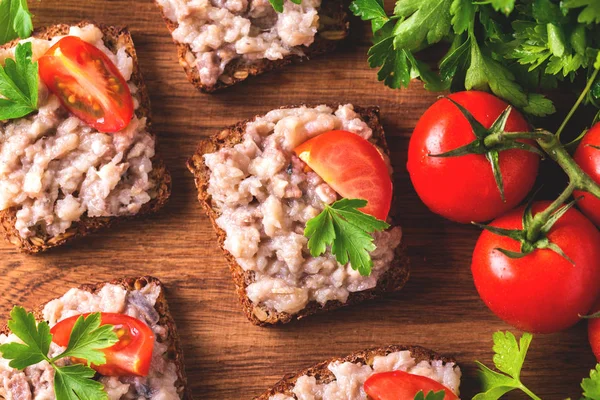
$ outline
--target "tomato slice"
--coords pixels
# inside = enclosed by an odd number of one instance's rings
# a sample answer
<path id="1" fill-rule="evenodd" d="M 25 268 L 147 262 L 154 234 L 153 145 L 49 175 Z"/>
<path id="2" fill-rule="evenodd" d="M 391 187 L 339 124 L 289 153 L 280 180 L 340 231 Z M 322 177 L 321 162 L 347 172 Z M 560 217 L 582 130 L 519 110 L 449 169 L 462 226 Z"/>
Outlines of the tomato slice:
<path id="1" fill-rule="evenodd" d="M 412 374 L 402 371 L 392 371 L 375 374 L 368 378 L 364 385 L 364 389 L 371 400 L 412 400 L 419 391 L 423 391 L 425 396 L 431 391 L 435 392 L 445 391 L 445 395 L 444 400 L 458 400 L 458 398 L 452 391 L 441 384 L 427 377 Z"/>
<path id="2" fill-rule="evenodd" d="M 119 339 L 117 343 L 111 347 L 103 350 L 106 357 L 106 364 L 90 366 L 103 376 L 125 376 L 129 375 L 144 376 L 148 375 L 152 358 L 154 343 L 154 332 L 142 321 L 124 314 L 112 313 L 101 313 L 101 325 L 113 325 Z M 53 342 L 58 345 L 67 347 L 72 329 L 80 314 L 61 321 L 52 327 Z M 85 360 L 75 360 L 81 362 Z"/>
<path id="3" fill-rule="evenodd" d="M 360 210 L 381 220 L 386 220 L 391 206 L 393 187 L 388 171 L 388 167 L 378 149 L 372 144 L 358 135 L 347 131 L 338 130 L 324 133 L 309 140 L 294 149 L 299 158 L 303 161 L 313 170 L 341 196 L 347 198 L 355 198 L 367 200 L 367 206 Z"/>
<path id="4" fill-rule="evenodd" d="M 101 50 L 77 37 L 67 36 L 60 40 L 53 46 L 38 60 L 40 77 L 50 91 L 58 97 L 65 108 L 74 115 L 97 130 L 104 132 L 116 132 L 126 127 L 133 117 L 133 100 L 127 83 L 111 60 Z"/>

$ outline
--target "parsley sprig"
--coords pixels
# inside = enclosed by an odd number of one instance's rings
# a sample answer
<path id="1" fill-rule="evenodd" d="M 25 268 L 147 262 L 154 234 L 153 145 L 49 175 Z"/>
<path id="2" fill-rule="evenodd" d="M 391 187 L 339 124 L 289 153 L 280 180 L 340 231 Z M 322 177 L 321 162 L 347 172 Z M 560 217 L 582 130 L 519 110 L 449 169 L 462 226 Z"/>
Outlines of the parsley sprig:
<path id="1" fill-rule="evenodd" d="M 31 14 L 28 9 L 27 0 L 0 0 L 0 44 L 3 44 L 19 37 L 24 39 L 30 36 L 33 29 L 32 18 Z"/>
<path id="2" fill-rule="evenodd" d="M 493 349 L 495 353 L 493 357 L 493 361 L 496 367 L 499 372 L 494 371 L 479 362 L 475 362 L 479 365 L 479 374 L 483 388 L 482 392 L 473 397 L 473 400 L 496 400 L 508 393 L 514 390 L 520 390 L 535 400 L 541 399 L 521 382 L 520 376 L 527 352 L 533 338 L 532 334 L 526 333 L 522 335 L 518 342 L 515 336 L 510 332 L 496 332 L 493 336 L 494 345 Z M 591 370 L 589 378 L 583 379 L 581 386 L 583 393 L 582 400 L 600 400 L 600 364 L 597 364 L 595 369 Z"/>
<path id="3" fill-rule="evenodd" d="M 7 58 L 4 67 L 0 66 L 0 121 L 10 119 L 16 119 L 27 115 L 38 109 L 38 83 L 39 79 L 38 70 L 38 63 L 32 61 L 32 46 L 31 42 L 17 44 L 15 51 L 15 59 Z"/>
<path id="4" fill-rule="evenodd" d="M 367 201 L 359 199 L 351 199 L 343 198 L 330 205 L 326 205 L 321 213 L 307 222 L 304 234 L 309 238 L 308 247 L 312 256 L 317 257 L 324 253 L 329 245 L 338 262 L 343 265 L 349 262 L 352 268 L 359 271 L 361 275 L 366 276 L 370 275 L 373 263 L 369 253 L 376 249 L 371 233 L 389 228 L 389 224 L 363 212 L 357 209 L 367 206 Z"/>
<path id="5" fill-rule="evenodd" d="M 277 13 L 282 13 L 284 9 L 284 4 L 285 0 L 269 0 L 270 3 Z M 301 4 L 302 0 L 289 0 L 291 1 L 295 4 Z"/>
<path id="6" fill-rule="evenodd" d="M 55 395 L 57 400 L 108 399 L 107 393 L 103 390 L 104 386 L 99 382 L 92 379 L 96 373 L 89 364 L 101 365 L 106 363 L 105 355 L 101 350 L 110 347 L 119 341 L 111 325 L 101 325 L 100 313 L 94 313 L 87 316 L 80 316 L 75 323 L 67 347 L 64 352 L 52 358 L 48 355 L 52 338 L 49 325 L 45 322 L 36 322 L 33 313 L 27 313 L 23 307 L 14 307 L 10 314 L 11 319 L 8 323 L 9 330 L 18 337 L 23 343 L 9 343 L 0 345 L 0 353 L 4 359 L 11 360 L 8 366 L 20 370 L 43 361 L 47 361 L 55 371 L 54 386 Z M 70 357 L 87 360 L 88 365 L 78 364 L 62 366 L 58 365 L 59 360 Z"/>
<path id="7" fill-rule="evenodd" d="M 370 22 L 374 36 L 374 43 L 368 53 L 371 68 L 379 68 L 378 79 L 393 88 L 407 87 L 411 78 L 420 78 L 428 89 L 433 91 L 474 89 L 490 91 L 531 115 L 543 116 L 555 112 L 552 102 L 536 91 L 553 88 L 563 81 L 573 82 L 578 76 L 585 77 L 593 68 L 593 62 L 600 49 L 600 37 L 595 34 L 600 23 L 600 3 L 596 0 L 564 0 L 560 2 L 549 0 L 524 1 L 510 0 L 397 0 L 392 16 L 386 13 L 383 0 L 354 0 L 350 7 L 354 14 Z M 415 53 L 439 42 L 450 43 L 447 53 L 438 60 L 439 73 L 414 57 Z M 595 104 L 600 103 L 600 86 L 591 100 Z"/>

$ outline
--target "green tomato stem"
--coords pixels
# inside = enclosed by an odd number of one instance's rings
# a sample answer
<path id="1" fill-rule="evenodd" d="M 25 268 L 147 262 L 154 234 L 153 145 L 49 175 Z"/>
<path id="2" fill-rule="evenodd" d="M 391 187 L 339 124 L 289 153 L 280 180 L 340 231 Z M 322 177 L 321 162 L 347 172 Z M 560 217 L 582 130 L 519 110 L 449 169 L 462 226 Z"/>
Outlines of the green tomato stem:
<path id="1" fill-rule="evenodd" d="M 580 105 L 591 88 L 598 74 L 599 69 L 595 69 L 582 92 L 576 102 L 571 109 L 556 132 L 557 139 L 560 139 L 560 135 L 575 112 Z"/>
<path id="2" fill-rule="evenodd" d="M 529 132 L 499 132 L 493 133 L 485 137 L 484 142 L 485 147 L 490 149 L 497 145 L 505 143 L 514 141 L 516 139 L 530 139 L 534 140 L 547 138 L 553 135 L 549 132 L 540 130 L 539 131 Z"/>

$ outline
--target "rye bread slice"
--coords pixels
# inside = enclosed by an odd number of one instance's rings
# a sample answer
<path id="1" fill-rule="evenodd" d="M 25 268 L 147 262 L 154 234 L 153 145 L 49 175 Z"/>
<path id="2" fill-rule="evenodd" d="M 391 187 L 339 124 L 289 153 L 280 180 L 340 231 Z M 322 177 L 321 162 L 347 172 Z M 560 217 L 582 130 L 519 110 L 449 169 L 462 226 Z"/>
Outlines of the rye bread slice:
<path id="1" fill-rule="evenodd" d="M 62 234 L 54 237 L 49 237 L 39 230 L 36 235 L 29 238 L 22 238 L 15 227 L 17 207 L 13 207 L 0 212 L 0 221 L 6 240 L 15 245 L 20 251 L 28 253 L 37 253 L 63 244 L 74 239 L 85 236 L 101 229 L 111 226 L 114 222 L 129 219 L 141 215 L 154 213 L 164 206 L 170 196 L 171 188 L 171 177 L 162 160 L 156 155 L 152 158 L 153 169 L 150 176 L 156 183 L 156 187 L 151 194 L 153 198 L 150 202 L 146 203 L 137 214 L 132 216 L 96 217 L 91 218 L 84 214 L 79 222 L 74 222 L 68 230 Z M 150 99 L 148 95 L 144 81 L 139 68 L 137 57 L 132 38 L 127 28 L 101 25 L 88 21 L 83 21 L 75 25 L 80 27 L 90 24 L 96 25 L 103 32 L 105 45 L 110 49 L 116 51 L 118 43 L 124 43 L 128 54 L 133 58 L 133 72 L 131 80 L 139 89 L 137 93 L 140 105 L 136 111 L 137 118 L 146 117 L 148 130 L 152 135 L 150 116 L 151 117 Z M 68 34 L 70 25 L 62 24 L 38 29 L 31 36 L 44 39 L 49 39 L 55 36 Z M 1 46 L 0 48 L 9 48 L 17 45 L 18 39 Z"/>
<path id="2" fill-rule="evenodd" d="M 280 68 L 286 65 L 303 61 L 335 50 L 339 43 L 349 35 L 349 23 L 344 1 L 338 0 L 323 0 L 319 10 L 319 27 L 313 43 L 309 47 L 300 46 L 304 54 L 300 56 L 291 54 L 279 60 L 273 60 L 263 59 L 248 61 L 239 58 L 229 63 L 215 85 L 208 86 L 201 83 L 198 69 L 194 61 L 196 58 L 189 45 L 173 40 L 177 47 L 179 62 L 184 69 L 189 81 L 199 90 L 206 93 L 210 93 L 233 85 L 245 80 L 249 77 L 259 75 L 268 71 Z M 178 23 L 167 18 L 163 9 L 157 1 L 157 5 L 170 32 L 172 32 L 178 27 Z"/>
<path id="3" fill-rule="evenodd" d="M 334 374 L 327 368 L 330 363 L 335 361 L 357 363 L 372 366 L 375 356 L 385 356 L 394 352 L 409 350 L 416 362 L 440 360 L 445 363 L 456 363 L 455 359 L 442 356 L 431 350 L 418 346 L 391 345 L 393 346 L 370 349 L 358 352 L 342 358 L 340 357 L 327 360 L 293 374 L 287 374 L 271 388 L 252 400 L 269 400 L 270 397 L 279 394 L 283 394 L 297 398 L 293 395 L 292 391 L 298 378 L 305 375 L 314 376 L 319 384 L 324 384 L 329 383 L 335 380 Z"/>
<path id="4" fill-rule="evenodd" d="M 174 382 L 181 399 L 186 400 L 192 400 L 191 393 L 187 385 L 187 378 L 185 372 L 183 352 L 181 347 L 178 333 L 165 296 L 165 290 L 164 286 L 160 280 L 151 276 L 144 276 L 140 277 L 116 279 L 112 281 L 93 284 L 84 284 L 78 288 L 93 293 L 98 293 L 106 284 L 112 284 L 120 286 L 128 291 L 138 290 L 150 284 L 157 284 L 160 288 L 160 293 L 155 304 L 155 308 L 159 316 L 159 325 L 166 327 L 167 333 L 168 349 L 165 357 L 171 362 L 175 363 L 178 377 L 178 381 Z M 43 320 L 43 310 L 46 303 L 35 308 L 34 312 L 37 321 Z M 10 331 L 7 325 L 4 325 L 0 333 L 8 335 Z"/>
<path id="5" fill-rule="evenodd" d="M 305 308 L 296 314 L 275 311 L 251 302 L 246 293 L 246 287 L 253 282 L 253 272 L 243 270 L 234 257 L 224 247 L 226 233 L 217 225 L 216 220 L 221 213 L 213 206 L 211 197 L 208 193 L 210 171 L 204 162 L 203 155 L 214 152 L 226 147 L 232 147 L 242 141 L 246 125 L 251 119 L 236 124 L 200 142 L 194 155 L 188 160 L 187 165 L 195 178 L 195 183 L 198 190 L 198 200 L 212 223 L 217 235 L 218 242 L 228 262 L 245 315 L 254 324 L 260 326 L 267 326 L 289 322 L 295 319 L 300 319 L 316 313 L 333 310 L 341 307 L 358 303 L 381 296 L 387 293 L 400 290 L 405 284 L 409 277 L 409 261 L 403 245 L 397 247 L 395 257 L 388 270 L 379 279 L 376 287 L 364 291 L 351 293 L 345 303 L 338 301 L 329 301 L 324 306 L 315 301 L 310 302 Z M 372 139 L 389 157 L 389 151 L 382 126 L 379 119 L 379 107 L 360 107 L 354 106 L 354 109 L 373 131 Z"/>

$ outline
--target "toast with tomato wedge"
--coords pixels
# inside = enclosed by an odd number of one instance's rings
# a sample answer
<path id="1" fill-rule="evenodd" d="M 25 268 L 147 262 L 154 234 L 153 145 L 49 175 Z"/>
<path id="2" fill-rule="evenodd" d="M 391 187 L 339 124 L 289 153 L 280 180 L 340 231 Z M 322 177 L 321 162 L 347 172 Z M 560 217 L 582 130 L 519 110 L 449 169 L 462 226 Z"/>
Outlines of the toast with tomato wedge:
<path id="1" fill-rule="evenodd" d="M 87 359 L 78 357 L 61 358 L 65 349 L 74 352 L 75 348 L 70 341 L 77 330 L 86 337 L 87 349 L 97 346 L 104 355 L 105 363 L 91 363 L 92 374 L 75 377 L 81 380 L 66 384 L 83 398 L 100 398 L 106 395 L 111 399 L 137 398 L 171 400 L 181 399 L 191 400 L 192 396 L 188 388 L 179 336 L 165 296 L 163 284 L 156 278 L 148 276 L 119 279 L 108 282 L 84 285 L 69 290 L 62 296 L 38 307 L 30 316 L 38 322 L 39 334 L 43 332 L 41 320 L 52 337 L 48 357 L 56 357 L 55 363 L 30 361 L 28 366 L 9 367 L 9 360 L 19 359 L 19 355 L 5 347 L 15 343 L 29 344 L 23 328 L 26 312 L 16 307 L 11 313 L 11 322 L 0 331 L 0 371 L 6 379 L 0 385 L 0 393 L 11 398 L 30 398 L 34 393 L 37 398 L 56 399 L 54 376 L 61 375 L 60 370 L 87 364 Z M 99 336 L 108 334 L 101 328 L 106 324 L 111 325 L 117 342 L 112 346 L 103 343 Z M 100 317 L 100 326 L 89 325 L 82 329 L 80 324 L 95 315 Z M 87 388 L 85 392 L 77 392 L 78 386 Z"/>
<path id="2" fill-rule="evenodd" d="M 342 358 L 333 358 L 322 362 L 293 374 L 285 375 L 278 383 L 253 400 L 293 400 L 307 398 L 318 400 L 325 398 L 343 398 L 349 400 L 387 400 L 412 399 L 421 391 L 426 395 L 430 392 L 445 392 L 445 400 L 458 400 L 461 375 L 460 368 L 453 358 L 442 356 L 431 350 L 418 346 L 394 346 L 364 350 Z"/>
<path id="3" fill-rule="evenodd" d="M 409 278 L 409 261 L 401 242 L 402 231 L 394 222 L 392 172 L 384 132 L 379 119 L 379 109 L 375 107 L 362 108 L 346 104 L 335 106 L 329 105 L 284 107 L 236 124 L 201 142 L 196 152 L 188 161 L 188 168 L 194 175 L 200 203 L 216 230 L 218 242 L 228 262 L 245 315 L 253 324 L 264 326 L 285 323 L 314 314 L 361 302 L 401 289 Z M 360 254 L 350 254 L 348 260 L 340 250 L 347 242 L 334 245 L 321 241 L 317 246 L 314 239 L 331 237 L 333 228 L 325 234 L 315 224 L 327 217 L 332 214 L 336 224 L 341 223 L 346 231 L 337 235 L 343 241 L 358 237 L 357 247 L 364 246 Z M 333 247 L 339 251 L 334 256 Z"/>
<path id="4" fill-rule="evenodd" d="M 236 0 L 204 2 L 191 2 L 183 0 L 155 0 L 157 5 L 177 47 L 179 62 L 191 83 L 202 92 L 210 93 L 236 84 L 257 75 L 334 51 L 341 41 L 349 35 L 349 24 L 344 3 L 336 0 L 305 0 L 299 2 L 287 0 L 281 1 L 282 9 L 277 13 L 268 0 Z"/>
<path id="5" fill-rule="evenodd" d="M 36 63 L 39 73 L 38 109 L 23 117 L 0 122 L 0 192 L 0 221 L 6 239 L 21 251 L 29 253 L 41 252 L 110 226 L 115 222 L 155 212 L 163 207 L 170 195 L 171 177 L 155 150 L 156 137 L 151 130 L 149 97 L 138 65 L 136 53 L 131 36 L 126 28 L 100 25 L 85 21 L 72 26 L 63 24 L 37 29 L 29 40 L 10 42 L 0 47 L 0 66 L 31 42 L 30 53 L 20 57 L 28 63 Z M 83 64 L 74 64 L 70 58 L 79 54 L 85 55 Z M 98 75 L 98 79 L 83 82 L 76 86 L 86 74 Z"/>

